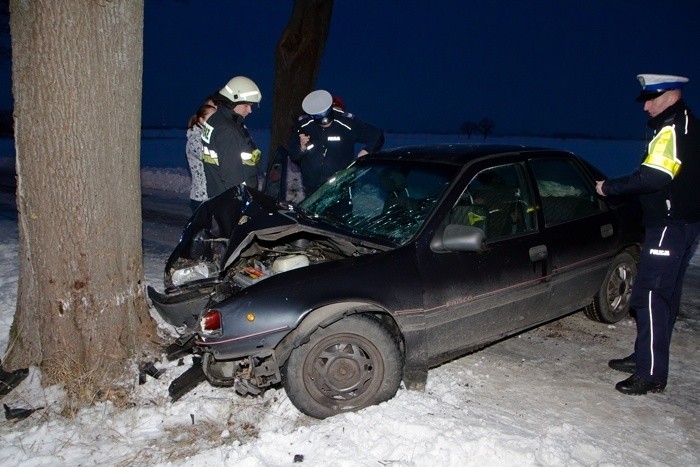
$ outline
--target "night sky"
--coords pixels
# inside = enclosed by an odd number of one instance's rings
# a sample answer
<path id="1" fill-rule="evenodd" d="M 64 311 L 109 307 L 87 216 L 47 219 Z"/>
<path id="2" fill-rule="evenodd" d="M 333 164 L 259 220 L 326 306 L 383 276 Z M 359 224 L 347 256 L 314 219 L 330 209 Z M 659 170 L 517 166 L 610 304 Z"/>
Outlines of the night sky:
<path id="1" fill-rule="evenodd" d="M 316 88 L 323 88 L 343 98 L 349 111 L 387 131 L 456 133 L 463 122 L 489 118 L 495 122 L 495 133 L 504 135 L 570 133 L 617 137 L 644 137 L 646 115 L 634 100 L 640 88 L 635 76 L 639 73 L 679 74 L 691 78 L 683 97 L 700 112 L 700 0 L 588 0 L 584 2 L 553 0 L 335 0 L 331 27 Z M 241 74 L 252 78 L 262 90 L 262 103 L 246 121 L 251 128 L 268 128 L 270 124 L 275 48 L 291 12 L 292 0 L 145 0 L 143 125 L 183 126 L 205 96 L 222 87 L 231 77 Z M 0 109 L 11 106 L 10 90 L 0 96 Z"/>

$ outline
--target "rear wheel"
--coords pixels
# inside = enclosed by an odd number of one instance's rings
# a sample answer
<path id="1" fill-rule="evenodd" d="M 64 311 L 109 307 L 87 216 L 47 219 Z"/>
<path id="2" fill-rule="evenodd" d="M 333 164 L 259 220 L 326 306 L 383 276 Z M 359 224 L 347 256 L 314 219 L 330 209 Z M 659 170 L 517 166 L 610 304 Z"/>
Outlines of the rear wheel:
<path id="1" fill-rule="evenodd" d="M 624 252 L 616 256 L 610 266 L 602 285 L 593 302 L 584 309 L 585 315 L 593 320 L 610 324 L 618 322 L 627 315 L 629 311 L 632 286 L 637 275 L 637 264 L 635 259 L 629 252 Z"/>
<path id="2" fill-rule="evenodd" d="M 303 413 L 318 418 L 323 418 L 344 412 L 353 411 L 388 400 L 396 394 L 402 377 L 403 358 L 397 340 L 377 319 L 370 315 L 352 315 L 314 332 L 308 342 L 293 350 L 283 368 L 283 382 L 285 390 L 293 404 Z"/>

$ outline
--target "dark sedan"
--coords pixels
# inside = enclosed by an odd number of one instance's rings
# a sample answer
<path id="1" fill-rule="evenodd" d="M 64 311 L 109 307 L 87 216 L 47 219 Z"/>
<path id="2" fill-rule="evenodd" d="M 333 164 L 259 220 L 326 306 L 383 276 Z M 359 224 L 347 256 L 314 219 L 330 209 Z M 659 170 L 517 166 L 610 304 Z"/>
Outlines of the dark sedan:
<path id="1" fill-rule="evenodd" d="M 297 206 L 280 203 L 256 190 L 235 188 L 204 204 L 194 215 L 166 265 L 164 293 L 149 288 L 149 297 L 164 320 L 180 328 L 201 357 L 202 371 L 213 385 L 233 386 L 240 394 L 255 394 L 281 382 L 294 405 L 305 414 L 320 418 L 358 409 L 393 398 L 402 380 L 408 389 L 424 389 L 429 368 L 513 334 L 581 309 L 592 319 L 611 324 L 626 316 L 641 238 L 639 206 L 619 200 L 602 200 L 595 195 L 594 181 L 603 177 L 597 170 L 568 151 L 515 146 L 445 145 L 394 149 L 362 157 L 337 174 Z"/>

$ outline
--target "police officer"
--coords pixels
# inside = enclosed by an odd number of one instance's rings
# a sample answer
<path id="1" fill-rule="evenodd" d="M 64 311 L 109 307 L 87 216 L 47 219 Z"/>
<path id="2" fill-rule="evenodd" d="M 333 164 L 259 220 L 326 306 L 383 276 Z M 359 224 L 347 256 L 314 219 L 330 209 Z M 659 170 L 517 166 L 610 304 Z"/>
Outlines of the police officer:
<path id="1" fill-rule="evenodd" d="M 681 291 L 685 272 L 693 253 L 693 246 L 700 231 L 700 195 L 696 185 L 700 179 L 700 130 L 699 123 L 681 97 L 681 88 L 689 81 L 686 77 L 667 75 L 642 74 L 637 76 L 643 89 L 636 100 L 644 103 L 644 110 L 651 116 L 647 123 L 654 133 L 640 167 L 629 176 L 597 182 L 596 189 L 601 196 L 624 195 L 638 195 L 644 211 L 645 239 L 642 248 L 637 277 L 632 291 L 631 306 L 636 315 L 637 335 L 633 354 L 625 358 L 611 360 L 608 365 L 616 370 L 633 374 L 629 378 L 616 384 L 616 389 L 625 394 L 636 395 L 663 391 L 667 383 L 670 344 L 673 327 L 680 308 Z"/>
<path id="2" fill-rule="evenodd" d="M 355 144 L 364 144 L 357 156 L 381 150 L 384 142 L 384 135 L 382 130 L 359 119 L 352 114 L 344 111 L 342 103 L 336 98 L 335 106 L 332 94 L 324 90 L 316 90 L 307 95 L 302 102 L 302 108 L 306 114 L 301 116 L 298 121 L 289 145 L 289 155 L 291 160 L 299 165 L 305 194 L 308 195 L 321 185 L 334 173 L 350 164 L 355 159 Z"/>
<path id="3" fill-rule="evenodd" d="M 261 94 L 257 85 L 247 77 L 235 76 L 219 92 L 211 97 L 218 110 L 202 125 L 202 140 L 203 144 L 202 159 L 206 179 L 207 193 L 210 198 L 214 197 L 235 186 L 242 184 L 258 189 L 257 166 L 261 153 L 257 148 L 244 123 L 244 119 L 252 112 L 252 105 L 261 101 Z"/>

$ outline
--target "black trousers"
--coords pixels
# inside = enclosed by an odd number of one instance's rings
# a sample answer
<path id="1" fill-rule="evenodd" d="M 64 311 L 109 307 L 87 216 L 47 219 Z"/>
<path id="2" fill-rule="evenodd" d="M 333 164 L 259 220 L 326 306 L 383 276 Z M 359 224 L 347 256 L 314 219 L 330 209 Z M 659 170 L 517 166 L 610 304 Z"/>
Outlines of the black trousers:
<path id="1" fill-rule="evenodd" d="M 636 314 L 637 334 L 635 345 L 636 374 L 645 380 L 651 382 L 666 383 L 669 369 L 669 351 L 673 328 L 679 311 L 685 272 L 694 253 L 695 242 L 700 232 L 700 222 L 689 224 L 673 223 L 660 227 L 650 227 L 646 229 L 637 278 L 633 285 L 631 306 Z"/>

